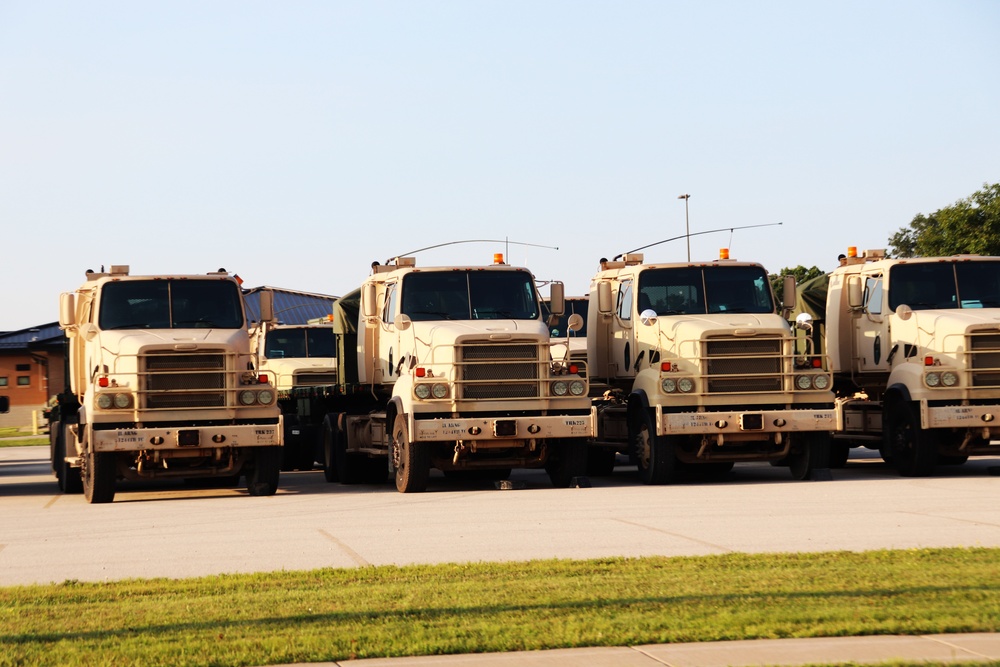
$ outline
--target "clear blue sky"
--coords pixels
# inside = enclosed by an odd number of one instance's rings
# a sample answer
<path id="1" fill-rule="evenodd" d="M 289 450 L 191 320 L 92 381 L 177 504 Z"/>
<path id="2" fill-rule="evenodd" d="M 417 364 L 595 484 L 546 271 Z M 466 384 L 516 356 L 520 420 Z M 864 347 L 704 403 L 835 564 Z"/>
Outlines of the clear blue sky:
<path id="1" fill-rule="evenodd" d="M 507 239 L 560 248 L 511 247 L 510 259 L 545 279 L 562 279 L 571 294 L 584 294 L 600 259 L 685 232 L 684 193 L 690 193 L 690 231 L 780 222 L 784 225 L 693 238 L 693 259 L 712 259 L 726 245 L 734 258 L 759 261 L 771 271 L 800 264 L 830 269 L 845 247 L 880 248 L 918 213 L 932 213 L 1000 178 L 1000 2 L 990 0 L 800 2 L 528 1 L 71 2 L 0 0 L 0 221 L 5 265 L 0 330 L 18 329 L 57 320 L 58 293 L 75 289 L 87 268 L 129 263 L 134 273 L 236 271 L 251 284 L 339 295 L 355 288 L 372 263 L 420 247 L 462 239 Z M 489 263 L 499 244 L 454 245 L 418 255 L 420 264 Z M 682 240 L 645 251 L 649 261 L 684 260 L 687 250 Z"/>

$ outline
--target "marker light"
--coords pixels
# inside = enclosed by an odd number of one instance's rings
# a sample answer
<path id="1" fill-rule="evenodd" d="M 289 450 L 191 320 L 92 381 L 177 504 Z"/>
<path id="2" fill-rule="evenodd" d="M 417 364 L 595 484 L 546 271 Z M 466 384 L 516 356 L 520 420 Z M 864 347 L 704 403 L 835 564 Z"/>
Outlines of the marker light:
<path id="1" fill-rule="evenodd" d="M 570 364 L 569 369 L 569 373 L 572 374 L 578 374 L 579 372 L 579 366 L 576 364 Z"/>
<path id="2" fill-rule="evenodd" d="M 728 260 L 730 257 L 728 248 L 721 248 L 719 252 L 719 258 L 723 260 Z"/>
<path id="3" fill-rule="evenodd" d="M 416 377 L 422 378 L 426 376 L 426 369 L 422 367 L 418 367 L 417 369 L 416 367 L 415 373 Z"/>
<path id="4" fill-rule="evenodd" d="M 269 380 L 269 376 L 265 373 L 263 373 L 258 376 L 258 382 L 262 384 L 267 384 Z"/>
<path id="5" fill-rule="evenodd" d="M 672 370 L 672 366 L 671 362 L 662 362 L 661 365 L 661 372 L 668 372 Z"/>
<path id="6" fill-rule="evenodd" d="M 933 366 L 934 364 L 934 357 L 930 356 L 925 356 L 924 361 L 924 365 L 927 366 Z"/>
<path id="7" fill-rule="evenodd" d="M 821 368 L 822 366 L 822 360 L 819 358 L 813 358 L 812 361 L 812 367 L 815 368 Z"/>
<path id="8" fill-rule="evenodd" d="M 109 379 L 105 376 L 98 378 L 98 386 L 104 388 L 105 388 L 109 386 Z"/>

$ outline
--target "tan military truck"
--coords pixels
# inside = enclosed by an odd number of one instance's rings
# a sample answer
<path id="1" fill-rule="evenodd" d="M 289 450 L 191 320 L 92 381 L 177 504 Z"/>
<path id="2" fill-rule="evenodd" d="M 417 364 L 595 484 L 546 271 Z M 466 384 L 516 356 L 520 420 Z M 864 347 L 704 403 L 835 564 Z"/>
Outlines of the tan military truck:
<path id="1" fill-rule="evenodd" d="M 61 489 L 67 492 L 83 492 L 89 503 L 112 502 L 118 479 L 145 480 L 168 478 L 233 478 L 244 474 L 250 495 L 271 495 L 278 487 L 283 429 L 274 386 L 259 370 L 258 358 L 251 348 L 242 292 L 236 279 L 224 271 L 201 275 L 131 276 L 127 266 L 112 266 L 110 272 L 87 272 L 86 280 L 77 290 L 60 296 L 59 324 L 67 335 L 69 391 L 61 395 L 55 421 L 50 424 L 52 465 Z M 261 320 L 271 319 L 270 291 L 261 298 Z"/>
<path id="2" fill-rule="evenodd" d="M 860 257 L 852 247 L 827 279 L 825 318 L 822 327 L 838 400 L 842 403 L 844 427 L 835 437 L 835 463 L 843 463 L 853 445 L 876 449 L 905 476 L 928 476 L 938 464 L 963 464 L 969 456 L 1000 454 L 1000 447 L 991 441 L 1000 433 L 1000 297 L 1000 258 L 971 255 L 888 260 L 883 250 L 867 250 Z"/>
<path id="3" fill-rule="evenodd" d="M 290 325 L 266 323 L 257 329 L 254 344 L 260 359 L 260 371 L 272 379 L 276 387 L 284 424 L 283 470 L 311 470 L 317 461 L 322 461 L 321 434 L 322 422 L 334 400 L 339 396 L 337 376 L 336 341 L 332 321 L 324 321 Z"/>
<path id="4" fill-rule="evenodd" d="M 373 266 L 371 274 L 358 291 L 335 302 L 335 324 L 341 337 L 338 370 L 343 383 L 343 411 L 326 416 L 324 427 L 328 479 L 384 478 L 388 470 L 401 493 L 425 490 L 432 467 L 450 476 L 474 475 L 502 478 L 513 468 L 545 468 L 554 486 L 568 486 L 586 470 L 587 437 L 593 434 L 593 421 L 586 377 L 572 371 L 569 363 L 551 360 L 549 335 L 531 272 L 498 262 L 485 266 L 417 267 L 413 257 L 399 257 Z M 551 285 L 552 313 L 561 314 L 564 308 L 562 283 Z"/>
<path id="5" fill-rule="evenodd" d="M 830 433 L 837 427 L 837 417 L 826 358 L 803 346 L 798 350 L 791 327 L 778 312 L 766 272 L 760 264 L 723 259 L 706 262 L 644 264 L 642 254 L 632 253 L 603 261 L 591 282 L 587 334 L 590 376 L 598 414 L 598 433 L 590 451 L 592 470 L 611 471 L 616 451 L 628 455 L 637 463 L 640 479 L 649 485 L 673 482 L 684 467 L 692 472 L 719 474 L 730 470 L 736 461 L 765 461 L 789 466 L 794 478 L 805 479 L 827 466 Z"/>

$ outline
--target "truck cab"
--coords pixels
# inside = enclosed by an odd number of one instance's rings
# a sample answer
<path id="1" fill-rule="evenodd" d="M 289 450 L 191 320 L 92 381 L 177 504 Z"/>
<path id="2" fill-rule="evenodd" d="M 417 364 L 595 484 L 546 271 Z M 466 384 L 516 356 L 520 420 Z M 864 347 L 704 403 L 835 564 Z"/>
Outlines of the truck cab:
<path id="1" fill-rule="evenodd" d="M 566 486 L 585 471 L 586 439 L 593 431 L 587 381 L 577 365 L 551 360 L 549 335 L 531 272 L 499 262 L 486 266 L 417 267 L 414 258 L 401 257 L 373 267 L 372 274 L 361 288 L 356 331 L 356 381 L 380 399 L 379 413 L 346 416 L 346 447 L 359 452 L 370 442 L 372 455 L 384 441 L 388 463 L 400 492 L 424 490 L 432 466 L 448 474 L 479 471 L 503 476 L 516 467 L 545 467 L 555 486 Z M 553 313 L 563 311 L 562 283 L 556 283 L 552 289 Z"/>
<path id="2" fill-rule="evenodd" d="M 996 455 L 1000 448 L 990 442 L 999 433 L 994 421 L 1000 416 L 1000 258 L 969 255 L 945 257 L 888 259 L 882 250 L 869 250 L 859 256 L 853 247 L 829 277 L 825 317 L 825 338 L 838 393 L 844 405 L 844 430 L 836 436 L 842 445 L 875 447 L 906 476 L 929 475 L 937 465 L 962 463 L 971 455 Z"/>
<path id="3" fill-rule="evenodd" d="M 610 458 L 616 451 L 630 456 L 639 466 L 640 479 L 649 484 L 673 482 L 682 465 L 701 466 L 703 471 L 726 471 L 737 461 L 767 461 L 789 465 L 794 477 L 805 480 L 816 469 L 827 467 L 829 435 L 838 425 L 827 360 L 814 350 L 798 347 L 788 322 L 778 312 L 766 272 L 760 264 L 724 259 L 708 262 L 645 264 L 642 255 L 635 253 L 604 261 L 591 283 L 588 331 L 588 366 L 597 395 L 599 435 L 590 454 L 597 461 Z"/>

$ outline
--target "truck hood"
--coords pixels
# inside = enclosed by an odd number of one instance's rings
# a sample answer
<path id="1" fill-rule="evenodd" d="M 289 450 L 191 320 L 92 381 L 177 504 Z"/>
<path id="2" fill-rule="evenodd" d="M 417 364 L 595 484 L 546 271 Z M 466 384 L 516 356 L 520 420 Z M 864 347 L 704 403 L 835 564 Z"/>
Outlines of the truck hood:
<path id="1" fill-rule="evenodd" d="M 654 336 L 658 326 L 663 339 L 676 342 L 698 340 L 712 335 L 741 336 L 751 337 L 759 334 L 786 335 L 791 331 L 788 323 L 777 314 L 719 313 L 710 315 L 658 316 L 657 323 L 648 327 L 638 322 L 635 323 L 641 333 L 649 330 L 650 334 L 640 333 L 640 337 Z"/>
<path id="2" fill-rule="evenodd" d="M 449 345 L 460 339 L 494 339 L 501 341 L 512 336 L 548 339 L 548 330 L 543 322 L 532 320 L 462 320 L 456 321 L 414 322 L 411 328 L 414 335 L 421 341 L 426 342 L 433 346 L 442 345 Z"/>
<path id="3" fill-rule="evenodd" d="M 954 352 L 965 347 L 965 335 L 971 331 L 994 330 L 1000 332 L 1000 309 L 951 309 L 947 310 L 932 310 L 914 311 L 909 319 L 905 320 L 894 314 L 891 321 L 893 332 L 893 340 L 908 343 L 926 346 L 932 349 L 939 349 L 943 352 Z"/>
<path id="4" fill-rule="evenodd" d="M 246 331 L 241 329 L 190 329 L 156 330 L 129 329 L 102 331 L 98 335 L 101 348 L 114 355 L 124 355 L 137 354 L 148 347 L 189 349 L 208 348 L 237 348 L 241 345 L 246 346 Z"/>

